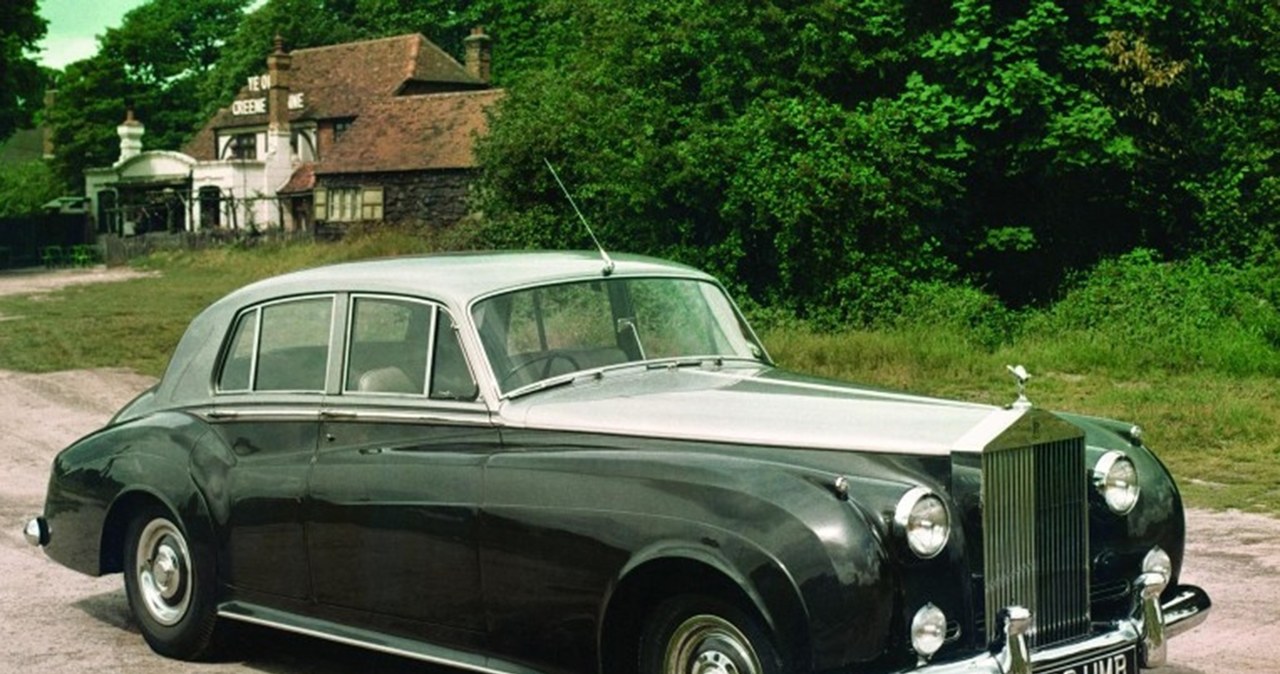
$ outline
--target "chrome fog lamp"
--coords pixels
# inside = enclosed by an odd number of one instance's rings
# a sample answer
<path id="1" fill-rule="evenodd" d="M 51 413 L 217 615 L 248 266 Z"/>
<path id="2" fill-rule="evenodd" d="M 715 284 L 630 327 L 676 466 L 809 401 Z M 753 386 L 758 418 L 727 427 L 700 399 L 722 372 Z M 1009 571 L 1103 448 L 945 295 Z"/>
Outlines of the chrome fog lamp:
<path id="1" fill-rule="evenodd" d="M 911 625 L 911 639 L 913 648 L 921 658 L 927 659 L 936 653 L 941 647 L 945 641 L 946 631 L 946 617 L 943 611 L 930 603 L 919 609 L 914 616 Z"/>
<path id="2" fill-rule="evenodd" d="M 897 529 L 905 538 L 910 549 L 920 558 L 927 559 L 936 556 L 945 546 L 949 538 L 950 528 L 949 515 L 943 500 L 924 487 L 914 487 L 900 499 L 895 509 L 894 520 Z"/>
<path id="3" fill-rule="evenodd" d="M 1093 481 L 1096 488 L 1105 501 L 1110 510 L 1117 514 L 1124 515 L 1132 511 L 1139 499 L 1140 489 L 1136 467 L 1124 454 L 1118 451 L 1109 451 L 1102 456 L 1095 465 L 1093 471 Z"/>
<path id="4" fill-rule="evenodd" d="M 1160 575 L 1163 579 L 1163 584 L 1167 585 L 1172 580 L 1172 564 L 1171 559 L 1167 553 L 1159 546 L 1154 546 L 1145 557 L 1142 564 L 1142 570 L 1144 574 L 1149 573 L 1154 573 Z"/>

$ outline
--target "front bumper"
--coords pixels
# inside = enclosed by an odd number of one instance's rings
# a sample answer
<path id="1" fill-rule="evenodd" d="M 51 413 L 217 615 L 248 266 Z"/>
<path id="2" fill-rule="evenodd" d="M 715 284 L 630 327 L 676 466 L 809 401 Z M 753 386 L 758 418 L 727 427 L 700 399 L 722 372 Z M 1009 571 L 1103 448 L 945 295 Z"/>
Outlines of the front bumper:
<path id="1" fill-rule="evenodd" d="M 1166 639 L 1187 631 L 1202 623 L 1208 616 L 1212 602 L 1203 590 L 1194 586 L 1178 586 L 1173 599 L 1162 604 L 1159 599 L 1165 585 L 1152 574 L 1146 574 L 1138 580 L 1140 595 L 1131 618 L 1114 622 L 1085 639 L 1032 652 L 1028 648 L 1025 633 L 1030 623 L 1030 613 L 1018 607 L 1006 609 L 1004 644 L 994 652 L 959 661 L 927 665 L 911 671 L 926 674 L 1031 674 L 1033 670 L 1040 671 L 1058 670 L 1063 663 L 1078 662 L 1093 654 L 1103 654 L 1137 644 L 1139 665 L 1144 668 L 1159 667 L 1165 663 Z"/>

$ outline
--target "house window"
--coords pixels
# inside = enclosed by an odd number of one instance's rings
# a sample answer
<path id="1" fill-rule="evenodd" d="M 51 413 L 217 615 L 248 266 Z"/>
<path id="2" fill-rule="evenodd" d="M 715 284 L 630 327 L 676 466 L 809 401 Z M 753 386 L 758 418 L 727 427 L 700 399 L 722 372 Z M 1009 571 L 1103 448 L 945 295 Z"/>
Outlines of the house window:
<path id="1" fill-rule="evenodd" d="M 346 187 L 316 188 L 314 195 L 315 216 L 318 221 L 343 222 L 350 222 L 362 220 L 377 221 L 383 219 L 383 187 Z"/>
<path id="2" fill-rule="evenodd" d="M 336 121 L 333 126 L 334 140 L 337 141 L 352 127 L 352 120 Z"/>
<path id="3" fill-rule="evenodd" d="M 245 133 L 233 135 L 228 147 L 228 153 L 231 158 L 236 159 L 249 160 L 257 158 L 257 149 L 256 134 L 250 133 Z"/>
<path id="4" fill-rule="evenodd" d="M 339 221 L 352 221 L 357 220 L 360 207 L 360 188 L 338 188 L 330 190 L 331 198 L 331 207 L 330 220 Z"/>

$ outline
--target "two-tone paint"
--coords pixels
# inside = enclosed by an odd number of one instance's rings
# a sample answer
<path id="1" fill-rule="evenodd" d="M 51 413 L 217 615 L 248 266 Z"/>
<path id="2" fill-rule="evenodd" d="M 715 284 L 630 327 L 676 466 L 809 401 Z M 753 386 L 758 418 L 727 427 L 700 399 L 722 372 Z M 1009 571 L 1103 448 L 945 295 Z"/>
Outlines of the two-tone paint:
<path id="1" fill-rule="evenodd" d="M 557 387 L 522 396 L 504 395 L 488 368 L 468 312 L 474 301 L 501 291 L 599 275 L 599 261 L 586 253 L 438 257 L 349 264 L 292 274 L 250 286 L 216 303 L 193 321 L 159 384 L 123 409 L 106 428 L 75 443 L 56 458 L 40 535 L 51 558 L 91 576 L 121 571 L 124 527 L 141 504 L 159 504 L 181 521 L 194 548 L 215 558 L 220 615 L 480 671 L 608 672 L 634 663 L 634 635 L 656 598 L 692 593 L 717 595 L 752 608 L 795 671 L 905 671 L 921 664 L 909 645 L 910 616 L 928 602 L 948 615 L 947 645 L 933 658 L 933 670 L 992 667 L 1001 635 L 983 633 L 972 577 L 981 496 L 966 458 L 1009 438 L 1085 437 L 1087 467 L 1105 451 L 1122 450 L 1138 467 L 1143 497 L 1134 512 L 1118 517 L 1091 493 L 1089 533 L 1095 642 L 1109 647 L 1142 638 L 1135 623 L 1142 558 L 1155 545 L 1168 552 L 1174 568 L 1161 602 L 1190 626 L 1208 611 L 1207 596 L 1178 582 L 1185 535 L 1181 500 L 1167 470 L 1122 424 L 1025 408 L 1006 409 L 918 397 L 797 376 L 760 361 L 642 362 L 585 373 Z M 324 394 L 219 394 L 213 380 L 236 312 L 271 299 L 319 294 L 335 297 L 333 348 L 343 343 L 347 300 L 357 294 L 408 296 L 438 304 L 454 318 L 482 394 L 472 403 L 387 395 L 344 395 L 338 362 L 333 362 Z M 956 524 L 945 550 L 931 560 L 914 557 L 893 525 L 893 509 L 905 492 L 922 486 L 946 498 Z M 652 259 L 618 256 L 613 277 L 677 276 L 715 282 L 700 272 Z M 1058 647 L 1042 657 L 1065 661 L 1079 653 Z"/>

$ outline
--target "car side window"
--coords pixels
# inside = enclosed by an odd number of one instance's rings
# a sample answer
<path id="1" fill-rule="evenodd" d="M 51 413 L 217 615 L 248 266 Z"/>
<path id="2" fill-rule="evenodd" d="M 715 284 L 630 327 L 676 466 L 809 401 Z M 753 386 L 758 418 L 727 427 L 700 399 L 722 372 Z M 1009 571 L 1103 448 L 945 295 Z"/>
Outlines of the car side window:
<path id="1" fill-rule="evenodd" d="M 348 341 L 344 390 L 351 392 L 415 394 L 424 394 L 429 344 L 436 308 L 424 302 L 396 298 L 374 297 L 353 298 Z"/>
<path id="2" fill-rule="evenodd" d="M 333 297 L 326 296 L 278 302 L 257 307 L 241 314 L 237 321 L 217 379 L 217 387 L 220 392 L 273 391 L 324 392 L 329 358 L 329 343 L 333 313 Z"/>
<path id="3" fill-rule="evenodd" d="M 325 297 L 281 302 L 261 307 L 257 355 L 253 389 L 261 391 L 292 391 L 323 392 L 325 388 L 333 307 L 332 297 Z"/>
<path id="4" fill-rule="evenodd" d="M 348 337 L 344 391 L 350 393 L 384 393 L 428 396 L 437 400 L 472 401 L 478 397 L 478 388 L 468 366 L 452 318 L 438 306 L 424 301 L 396 297 L 356 296 L 352 300 Z"/>
<path id="5" fill-rule="evenodd" d="M 470 372 L 452 319 L 441 311 L 436 324 L 430 395 L 432 399 L 442 400 L 473 401 L 478 397 L 478 387 Z"/>
<path id="6" fill-rule="evenodd" d="M 254 350 L 257 332 L 258 310 L 253 310 L 240 316 L 227 353 L 218 382 L 218 388 L 222 391 L 248 391 L 251 387 Z"/>

